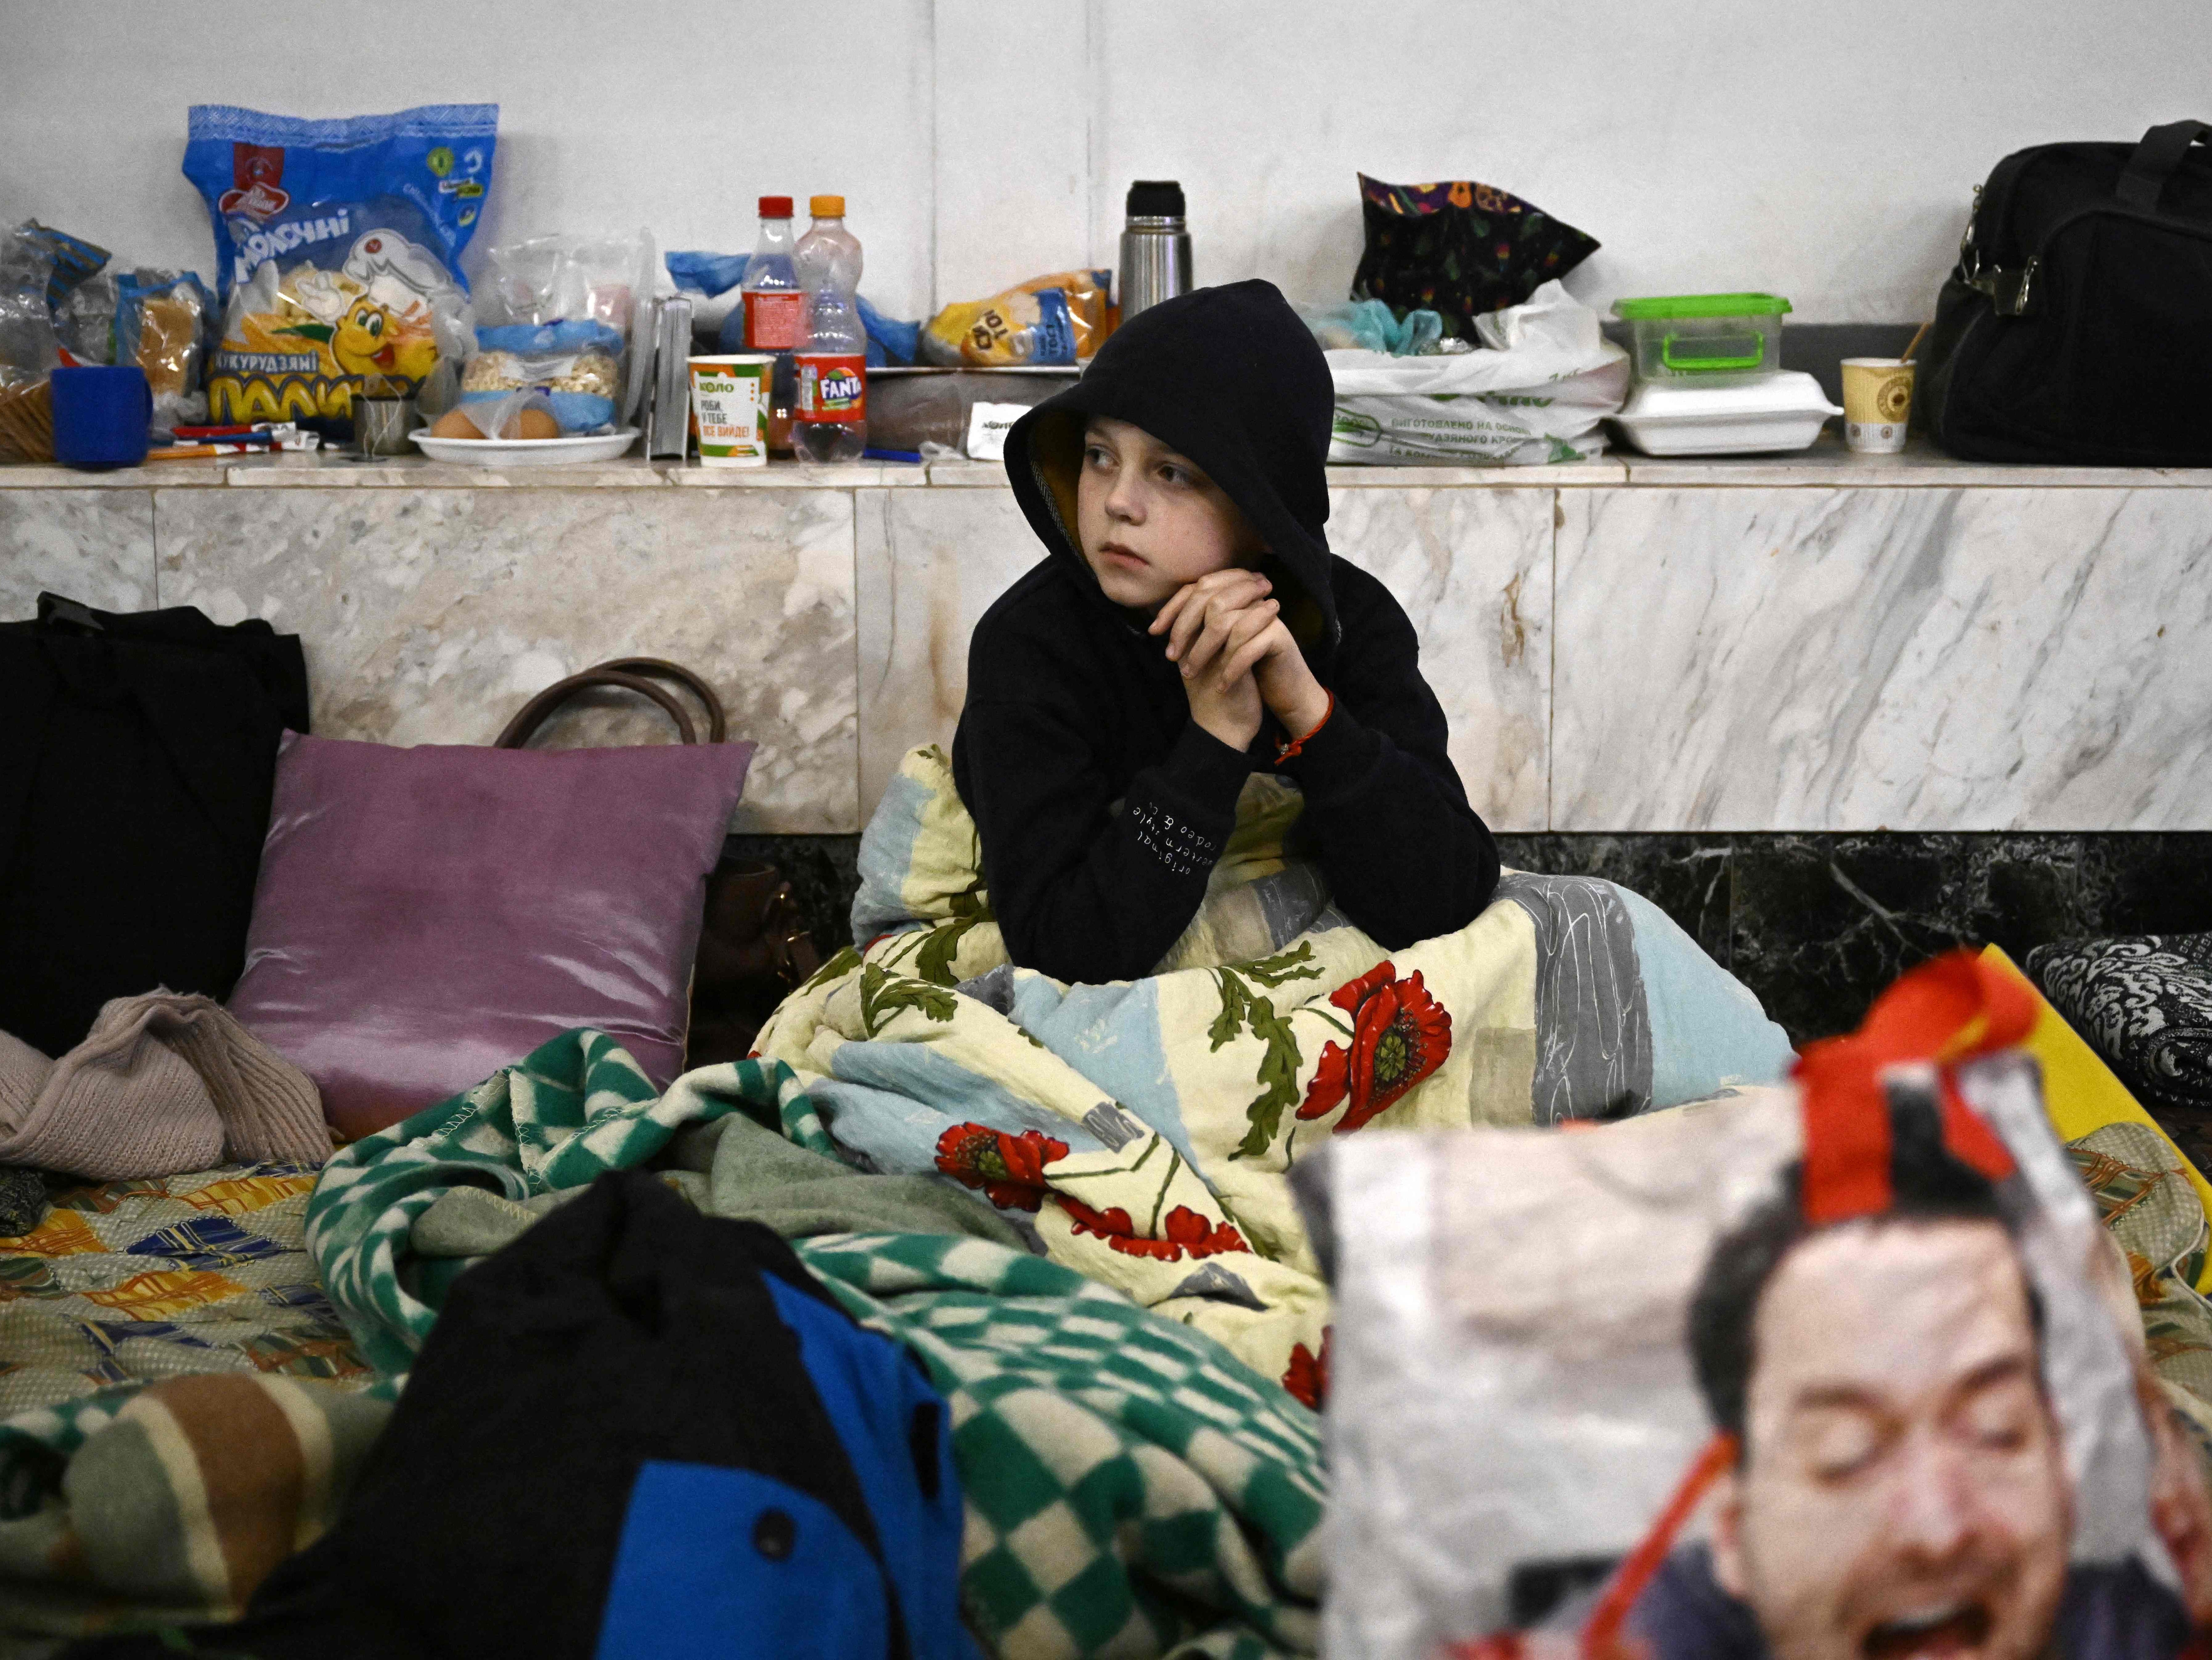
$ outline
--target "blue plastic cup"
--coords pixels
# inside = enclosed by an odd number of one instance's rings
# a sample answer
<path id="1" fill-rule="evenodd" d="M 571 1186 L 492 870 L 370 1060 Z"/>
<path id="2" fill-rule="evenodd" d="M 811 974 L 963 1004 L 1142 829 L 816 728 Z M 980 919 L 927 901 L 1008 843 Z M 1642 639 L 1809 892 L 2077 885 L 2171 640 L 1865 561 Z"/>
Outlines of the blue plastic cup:
<path id="1" fill-rule="evenodd" d="M 146 458 L 153 409 L 150 388 L 145 371 L 136 365 L 63 367 L 52 370 L 50 388 L 56 458 L 64 464 L 84 469 L 107 469 L 137 465 Z"/>

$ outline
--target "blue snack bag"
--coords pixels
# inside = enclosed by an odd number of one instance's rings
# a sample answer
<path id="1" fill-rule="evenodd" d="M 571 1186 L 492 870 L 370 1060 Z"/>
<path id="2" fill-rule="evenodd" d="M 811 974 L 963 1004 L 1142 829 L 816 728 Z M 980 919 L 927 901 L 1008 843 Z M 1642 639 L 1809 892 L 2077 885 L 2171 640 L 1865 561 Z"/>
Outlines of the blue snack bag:
<path id="1" fill-rule="evenodd" d="M 378 395 L 412 395 L 445 359 L 458 360 L 467 349 L 466 284 L 459 260 L 481 216 L 491 178 L 497 106 L 430 106 L 387 115 L 323 120 L 277 116 L 222 105 L 191 107 L 184 170 L 207 201 L 216 244 L 217 285 L 225 306 L 222 337 L 209 366 L 210 413 L 216 422 L 294 420 L 337 437 L 350 432 L 352 397 L 368 382 Z"/>
<path id="2" fill-rule="evenodd" d="M 426 222 L 442 263 L 465 292 L 458 262 L 475 230 L 491 179 L 498 106 L 483 104 L 423 106 L 386 115 L 327 119 L 296 119 L 216 104 L 191 106 L 183 171 L 207 201 L 214 231 L 219 298 L 223 299 L 264 260 L 299 246 L 301 237 L 282 230 L 307 219 L 302 210 L 323 204 L 362 204 L 380 196 L 398 196 L 414 204 Z"/>

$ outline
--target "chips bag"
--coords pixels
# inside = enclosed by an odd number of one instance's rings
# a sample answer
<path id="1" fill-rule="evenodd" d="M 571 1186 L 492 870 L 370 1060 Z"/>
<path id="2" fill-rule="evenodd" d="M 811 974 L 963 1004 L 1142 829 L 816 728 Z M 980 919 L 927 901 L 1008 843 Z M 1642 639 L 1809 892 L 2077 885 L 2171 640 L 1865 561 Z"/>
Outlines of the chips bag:
<path id="1" fill-rule="evenodd" d="M 380 396 L 412 396 L 444 361 L 462 356 L 469 337 L 467 288 L 458 263 L 480 216 L 490 180 L 496 125 L 496 105 L 428 106 L 384 116 L 312 121 L 215 105 L 191 107 L 184 170 L 208 200 L 225 319 L 207 378 L 210 414 L 216 422 L 295 421 L 339 437 L 350 431 L 352 396 L 368 381 Z"/>
<path id="2" fill-rule="evenodd" d="M 929 363 L 950 367 L 1072 366 L 1090 358 L 1105 337 L 1110 274 L 1103 269 L 1053 273 L 1030 281 L 981 302 L 958 302 L 944 307 L 926 326 L 921 338 L 921 356 Z"/>

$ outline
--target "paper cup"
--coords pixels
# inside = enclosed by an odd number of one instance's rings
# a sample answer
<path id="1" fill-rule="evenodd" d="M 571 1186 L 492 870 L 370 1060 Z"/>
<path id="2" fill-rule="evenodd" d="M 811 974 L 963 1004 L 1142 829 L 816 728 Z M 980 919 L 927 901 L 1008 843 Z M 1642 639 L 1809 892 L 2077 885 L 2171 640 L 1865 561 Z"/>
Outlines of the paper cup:
<path id="1" fill-rule="evenodd" d="M 702 465 L 718 467 L 761 467 L 768 463 L 770 380 L 775 360 L 771 354 L 738 354 L 693 356 L 687 359 L 690 378 L 692 420 Z"/>
<path id="2" fill-rule="evenodd" d="M 1846 442 L 1852 451 L 1872 453 L 1895 453 L 1904 448 L 1912 400 L 1916 365 L 1892 358 L 1863 357 L 1843 359 L 1841 365 Z"/>

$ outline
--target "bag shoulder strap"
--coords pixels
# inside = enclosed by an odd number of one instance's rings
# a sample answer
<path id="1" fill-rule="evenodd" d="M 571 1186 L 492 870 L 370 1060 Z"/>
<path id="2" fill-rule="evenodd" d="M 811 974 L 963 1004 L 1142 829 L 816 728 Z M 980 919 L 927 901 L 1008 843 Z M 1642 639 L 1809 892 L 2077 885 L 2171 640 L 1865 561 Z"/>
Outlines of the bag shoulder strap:
<path id="1" fill-rule="evenodd" d="M 2116 195 L 2123 204 L 2145 212 L 2156 211 L 2164 187 L 2192 144 L 2212 137 L 2212 126 L 2197 120 L 2181 120 L 2154 127 L 2146 133 L 2128 161 L 2116 186 Z"/>
<path id="2" fill-rule="evenodd" d="M 611 660 L 596 666 L 601 669 L 683 684 L 697 699 L 708 718 L 708 743 L 720 743 L 726 739 L 726 717 L 723 704 L 709 684 L 694 671 L 670 660 L 647 657 L 629 657 Z"/>
<path id="3" fill-rule="evenodd" d="M 571 675 L 538 694 L 524 705 L 495 740 L 494 748 L 514 749 L 524 748 L 544 721 L 574 694 L 592 687 L 609 687 L 625 690 L 647 697 L 662 708 L 675 722 L 683 745 L 694 745 L 699 740 L 692 721 L 675 696 L 649 678 L 603 665 Z"/>

